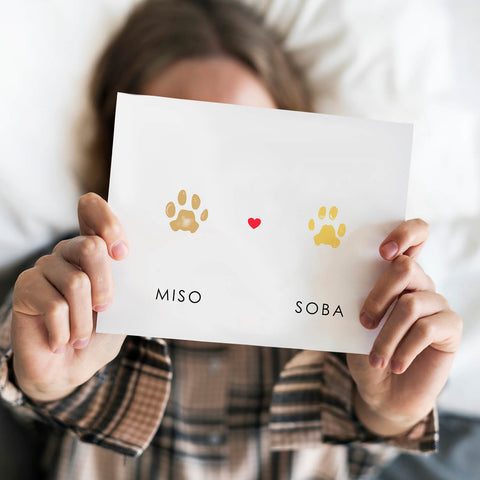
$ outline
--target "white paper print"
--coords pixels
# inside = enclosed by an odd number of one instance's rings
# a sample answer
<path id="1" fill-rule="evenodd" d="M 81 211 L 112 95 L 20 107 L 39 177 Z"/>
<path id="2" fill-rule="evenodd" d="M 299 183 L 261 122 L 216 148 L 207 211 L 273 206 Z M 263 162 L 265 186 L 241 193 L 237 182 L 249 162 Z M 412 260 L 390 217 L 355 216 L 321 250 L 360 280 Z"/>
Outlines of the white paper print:
<path id="1" fill-rule="evenodd" d="M 112 263 L 115 283 L 115 300 L 109 311 L 98 315 L 97 331 L 143 336 L 360 353 L 368 352 L 378 331 L 368 331 L 358 322 L 361 305 L 387 264 L 378 254 L 379 245 L 392 228 L 404 220 L 413 127 L 409 125 L 324 115 L 146 96 L 118 94 L 109 202 L 124 227 L 131 246 L 127 260 Z"/>

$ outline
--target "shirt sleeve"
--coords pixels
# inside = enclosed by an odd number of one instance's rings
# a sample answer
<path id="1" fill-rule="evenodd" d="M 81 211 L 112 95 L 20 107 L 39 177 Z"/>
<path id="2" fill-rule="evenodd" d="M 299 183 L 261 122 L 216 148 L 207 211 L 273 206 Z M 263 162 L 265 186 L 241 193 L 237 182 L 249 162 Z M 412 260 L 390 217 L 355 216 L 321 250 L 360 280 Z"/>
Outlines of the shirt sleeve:
<path id="1" fill-rule="evenodd" d="M 24 394 L 16 384 L 13 368 L 13 355 L 10 338 L 12 311 L 11 313 L 11 293 L 0 311 L 0 396 L 4 402 L 14 408 L 15 412 L 22 416 L 33 417 L 74 432 L 83 441 L 105 447 L 122 454 L 132 456 L 138 456 L 147 448 L 161 423 L 169 396 L 172 374 L 171 364 L 165 341 L 139 337 L 127 337 L 118 356 L 95 374 L 92 378 L 69 395 L 59 400 L 48 402 L 36 402 Z"/>
<path id="2" fill-rule="evenodd" d="M 392 457 L 392 449 L 385 449 L 385 445 L 411 451 L 424 452 L 435 451 L 438 447 L 438 425 L 437 412 L 433 410 L 406 433 L 392 437 L 385 437 L 377 435 L 365 428 L 355 415 L 353 406 L 354 382 L 348 369 L 346 355 L 311 351 L 301 351 L 285 366 L 273 391 L 270 414 L 270 440 L 272 450 L 279 450 L 317 447 L 321 444 L 349 445 L 349 461 L 351 461 L 351 470 L 361 471 L 359 464 L 373 462 L 364 455 L 366 444 L 370 452 L 383 452 L 387 457 Z"/>

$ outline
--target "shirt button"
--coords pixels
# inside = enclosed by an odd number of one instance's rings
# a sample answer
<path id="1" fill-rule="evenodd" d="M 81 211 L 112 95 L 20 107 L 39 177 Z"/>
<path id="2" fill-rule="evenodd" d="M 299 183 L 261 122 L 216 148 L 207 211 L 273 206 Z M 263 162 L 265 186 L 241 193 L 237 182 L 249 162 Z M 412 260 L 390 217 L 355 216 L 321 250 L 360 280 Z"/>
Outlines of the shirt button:
<path id="1" fill-rule="evenodd" d="M 220 434 L 212 434 L 211 436 L 210 434 L 209 441 L 210 445 L 219 445 L 223 443 L 224 443 L 224 439 L 222 435 Z"/>
<path id="2" fill-rule="evenodd" d="M 209 371 L 212 373 L 217 373 L 220 371 L 221 367 L 221 360 L 217 358 L 212 358 L 209 360 L 208 367 Z"/>

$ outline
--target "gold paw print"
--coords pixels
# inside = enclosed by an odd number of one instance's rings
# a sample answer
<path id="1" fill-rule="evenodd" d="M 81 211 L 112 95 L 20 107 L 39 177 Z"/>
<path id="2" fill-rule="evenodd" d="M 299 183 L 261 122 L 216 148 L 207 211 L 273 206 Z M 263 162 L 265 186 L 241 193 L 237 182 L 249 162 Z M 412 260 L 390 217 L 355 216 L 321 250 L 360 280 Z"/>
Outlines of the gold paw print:
<path id="1" fill-rule="evenodd" d="M 176 219 L 170 222 L 170 226 L 173 231 L 183 230 L 184 231 L 189 231 L 193 234 L 198 229 L 199 225 L 196 220 L 195 215 L 195 211 L 200 207 L 200 199 L 198 195 L 194 194 L 191 199 L 191 205 L 193 210 L 188 210 L 182 209 L 179 211 Z M 166 206 L 166 215 L 170 218 L 175 217 L 176 208 L 174 202 L 170 201 Z M 178 203 L 181 207 L 185 205 L 187 197 L 185 190 L 181 190 L 178 194 Z M 208 210 L 204 209 L 200 216 L 200 221 L 205 221 L 208 216 Z"/>
<path id="2" fill-rule="evenodd" d="M 343 237 L 346 231 L 346 227 L 344 223 L 340 224 L 336 233 L 333 226 L 324 224 L 318 234 L 314 236 L 314 241 L 317 246 L 321 244 L 329 245 L 336 249 L 340 244 L 340 239 L 337 237 Z M 332 206 L 329 212 L 329 218 L 333 221 L 336 217 L 338 213 L 338 207 Z M 319 210 L 318 215 L 319 219 L 322 220 L 326 217 L 326 207 L 322 206 Z M 309 230 L 313 231 L 315 228 L 315 223 L 313 219 L 309 219 L 308 226 Z"/>

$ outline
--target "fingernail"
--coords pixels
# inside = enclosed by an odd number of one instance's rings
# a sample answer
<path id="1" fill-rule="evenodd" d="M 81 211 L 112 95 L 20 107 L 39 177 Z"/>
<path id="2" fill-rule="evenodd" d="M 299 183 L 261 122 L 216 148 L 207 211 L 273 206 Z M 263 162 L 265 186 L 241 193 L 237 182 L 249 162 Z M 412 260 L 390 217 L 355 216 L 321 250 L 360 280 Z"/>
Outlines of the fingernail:
<path id="1" fill-rule="evenodd" d="M 391 363 L 391 370 L 395 373 L 401 373 L 402 369 L 402 368 L 401 364 L 397 361 L 396 360 L 392 360 Z"/>
<path id="2" fill-rule="evenodd" d="M 117 241 L 117 242 L 113 244 L 111 249 L 113 257 L 115 257 L 115 259 L 121 259 L 127 256 L 128 252 L 128 248 L 124 242 L 122 241 Z"/>
<path id="3" fill-rule="evenodd" d="M 101 312 L 105 311 L 110 307 L 111 303 L 107 303 L 105 304 L 95 305 L 93 308 L 93 310 L 97 312 Z"/>
<path id="4" fill-rule="evenodd" d="M 377 368 L 383 368 L 383 358 L 379 356 L 373 351 L 372 351 L 369 356 L 370 363 L 372 367 Z"/>
<path id="5" fill-rule="evenodd" d="M 78 340 L 73 343 L 73 347 L 76 349 L 80 349 L 86 347 L 89 341 L 89 338 L 84 338 Z"/>
<path id="6" fill-rule="evenodd" d="M 375 321 L 365 312 L 362 312 L 360 316 L 360 320 L 361 322 L 365 327 L 370 329 L 375 327 L 376 325 Z"/>
<path id="7" fill-rule="evenodd" d="M 382 256 L 387 259 L 392 259 L 398 251 L 399 248 L 397 243 L 393 241 L 390 241 L 383 245 L 380 248 Z"/>
<path id="8" fill-rule="evenodd" d="M 64 352 L 66 348 L 66 346 L 64 345 L 60 347 L 59 347 L 53 351 L 56 354 L 60 354 Z"/>

